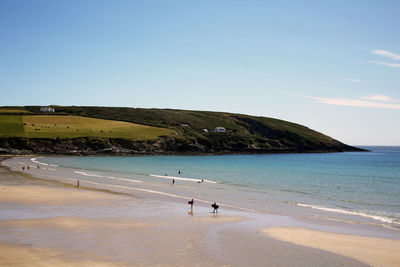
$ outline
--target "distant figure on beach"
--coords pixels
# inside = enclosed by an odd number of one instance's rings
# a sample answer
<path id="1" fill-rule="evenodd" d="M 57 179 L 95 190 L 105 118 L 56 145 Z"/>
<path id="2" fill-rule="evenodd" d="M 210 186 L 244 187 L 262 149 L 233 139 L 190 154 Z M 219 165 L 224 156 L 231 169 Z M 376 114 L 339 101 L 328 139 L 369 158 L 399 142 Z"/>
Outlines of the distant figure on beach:
<path id="1" fill-rule="evenodd" d="M 215 201 L 211 206 L 212 206 L 213 210 L 214 209 L 212 213 L 218 213 L 218 209 L 219 207 L 216 203 Z"/>
<path id="2" fill-rule="evenodd" d="M 79 179 L 78 181 L 77 179 L 77 187 L 79 190 L 80 183 Z"/>
<path id="3" fill-rule="evenodd" d="M 37 165 L 37 169 L 39 169 L 40 168 L 38 163 Z"/>
<path id="4" fill-rule="evenodd" d="M 192 201 L 188 201 L 188 204 L 192 205 L 191 206 L 191 211 L 193 209 L 194 199 L 190 200 Z"/>
<path id="5" fill-rule="evenodd" d="M 29 170 L 30 168 L 28 165 L 27 169 Z"/>
<path id="6" fill-rule="evenodd" d="M 23 165 L 22 170 L 25 170 L 25 167 Z"/>
<path id="7" fill-rule="evenodd" d="M 175 179 L 173 177 L 172 182 L 172 184 L 175 184 Z"/>

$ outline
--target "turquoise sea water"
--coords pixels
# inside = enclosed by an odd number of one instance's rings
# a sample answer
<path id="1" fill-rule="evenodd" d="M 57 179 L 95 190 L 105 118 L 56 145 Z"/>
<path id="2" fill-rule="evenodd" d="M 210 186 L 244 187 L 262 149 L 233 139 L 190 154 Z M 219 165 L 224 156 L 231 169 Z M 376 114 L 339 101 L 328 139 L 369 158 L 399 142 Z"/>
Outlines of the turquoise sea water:
<path id="1" fill-rule="evenodd" d="M 154 175 L 201 179 L 217 182 L 219 199 L 230 201 L 248 207 L 266 207 L 270 210 L 289 210 L 296 206 L 300 212 L 307 209 L 337 216 L 359 217 L 368 220 L 373 220 L 392 225 L 396 227 L 400 225 L 400 147 L 365 147 L 372 152 L 360 152 L 315 154 L 238 155 L 206 156 L 111 156 L 89 157 L 44 157 L 40 161 L 64 167 L 112 173 L 124 174 L 126 178 L 131 175 L 142 180 L 154 178 Z M 197 182 L 191 186 L 197 186 Z"/>

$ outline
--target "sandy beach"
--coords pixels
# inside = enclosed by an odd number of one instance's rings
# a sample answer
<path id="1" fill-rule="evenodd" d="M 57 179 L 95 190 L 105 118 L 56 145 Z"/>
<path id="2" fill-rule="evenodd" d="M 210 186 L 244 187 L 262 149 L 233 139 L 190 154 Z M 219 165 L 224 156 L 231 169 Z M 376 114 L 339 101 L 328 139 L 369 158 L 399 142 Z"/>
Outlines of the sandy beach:
<path id="1" fill-rule="evenodd" d="M 343 227 L 352 232 L 351 226 L 331 224 L 328 228 L 318 224 L 318 229 L 309 229 L 311 225 L 278 215 L 264 216 L 241 210 L 225 209 L 218 214 L 212 214 L 209 205 L 195 205 L 193 213 L 186 201 L 164 195 L 155 195 L 149 192 L 139 191 L 117 193 L 98 188 L 83 187 L 77 188 L 73 183 L 35 178 L 26 173 L 16 172 L 2 165 L 0 172 L 0 265 L 5 266 L 256 266 L 400 266 L 400 240 L 338 233 L 326 231 L 330 229 Z"/>
<path id="2" fill-rule="evenodd" d="M 264 233 L 279 240 L 290 242 L 296 244 L 324 250 L 333 252 L 345 256 L 354 258 L 371 265 L 376 266 L 400 266 L 400 240 L 385 240 L 376 238 L 348 235 L 338 234 L 320 231 L 316 231 L 302 228 L 271 228 L 262 230 Z"/>

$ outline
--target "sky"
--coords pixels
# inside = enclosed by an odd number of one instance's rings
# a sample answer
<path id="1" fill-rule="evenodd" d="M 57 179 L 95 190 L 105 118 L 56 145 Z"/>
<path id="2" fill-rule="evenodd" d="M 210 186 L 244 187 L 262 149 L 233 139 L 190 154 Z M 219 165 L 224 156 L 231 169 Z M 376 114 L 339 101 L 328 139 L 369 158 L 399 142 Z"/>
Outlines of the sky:
<path id="1" fill-rule="evenodd" d="M 111 106 L 222 111 L 277 118 L 301 124 L 351 145 L 400 145 L 400 1 L 337 0 L 333 1 L 233 1 L 182 1 L 167 0 L 154 1 L 50 0 L 46 1 L 0 0 L 0 106 L 46 105 Z"/>

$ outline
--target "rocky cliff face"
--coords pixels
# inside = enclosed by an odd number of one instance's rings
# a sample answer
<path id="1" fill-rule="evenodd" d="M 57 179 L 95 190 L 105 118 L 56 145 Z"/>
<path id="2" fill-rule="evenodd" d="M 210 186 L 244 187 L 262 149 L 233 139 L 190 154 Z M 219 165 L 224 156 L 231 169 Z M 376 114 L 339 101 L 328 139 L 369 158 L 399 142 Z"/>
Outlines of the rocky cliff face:
<path id="1" fill-rule="evenodd" d="M 105 139 L 85 138 L 63 139 L 38 139 L 13 137 L 11 138 L 0 138 L 0 154 L 14 154 L 18 155 L 27 154 L 64 154 L 87 155 L 122 154 L 173 154 L 220 153 L 290 153 L 323 152 L 360 151 L 362 150 L 338 142 L 334 145 L 328 146 L 324 144 L 312 143 L 306 143 L 299 145 L 276 141 L 272 141 L 263 145 L 256 143 L 252 143 L 247 140 L 232 140 L 228 138 L 218 138 L 208 139 L 194 138 L 189 140 L 170 137 L 165 137 L 149 141 L 136 141 L 125 139 Z"/>

